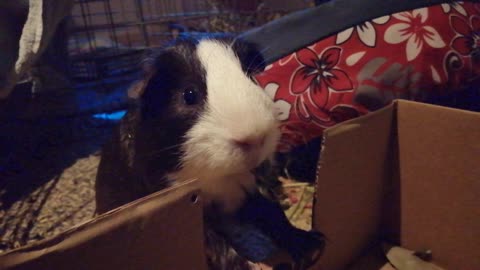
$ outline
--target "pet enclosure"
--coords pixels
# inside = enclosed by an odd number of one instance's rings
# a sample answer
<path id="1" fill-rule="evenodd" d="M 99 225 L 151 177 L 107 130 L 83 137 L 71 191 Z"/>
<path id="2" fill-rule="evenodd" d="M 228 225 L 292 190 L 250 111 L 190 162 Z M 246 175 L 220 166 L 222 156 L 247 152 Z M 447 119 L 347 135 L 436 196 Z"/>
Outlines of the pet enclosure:
<path id="1" fill-rule="evenodd" d="M 200 36 L 211 32 L 231 33 L 236 34 L 260 25 L 294 11 L 314 5 L 313 1 L 297 0 L 293 1 L 251 0 L 246 1 L 222 0 L 183 0 L 179 1 L 169 0 L 122 0 L 118 1 L 104 0 L 76 0 L 70 20 L 71 30 L 68 46 L 70 61 L 70 74 L 73 79 L 82 81 L 99 80 L 103 81 L 102 86 L 106 86 L 113 81 L 104 81 L 120 76 L 124 77 L 137 70 L 138 62 L 146 48 L 159 47 L 180 35 Z"/>
<path id="2" fill-rule="evenodd" d="M 2 116 L 0 146 L 0 226 L 3 230 L 0 234 L 0 253 L 4 251 L 52 236 L 85 220 L 92 215 L 94 208 L 93 188 L 96 170 L 99 160 L 98 152 L 103 142 L 109 138 L 112 127 L 122 115 L 127 103 L 125 92 L 134 80 L 138 78 L 139 63 L 148 49 L 161 46 L 179 35 L 199 36 L 214 33 L 240 33 L 292 12 L 314 5 L 313 1 L 295 0 L 236 1 L 138 0 L 75 0 L 70 16 L 62 21 L 41 58 L 17 85 L 7 100 L 0 104 Z"/>

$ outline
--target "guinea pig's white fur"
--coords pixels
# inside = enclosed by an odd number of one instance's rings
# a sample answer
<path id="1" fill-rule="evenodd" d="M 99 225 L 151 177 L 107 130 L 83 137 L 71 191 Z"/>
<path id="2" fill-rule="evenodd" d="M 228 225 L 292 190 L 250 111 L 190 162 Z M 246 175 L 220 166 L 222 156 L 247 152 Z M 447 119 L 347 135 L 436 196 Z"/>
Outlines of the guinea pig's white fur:
<path id="1" fill-rule="evenodd" d="M 206 106 L 198 121 L 189 131 L 186 135 L 186 141 L 182 148 L 184 154 L 181 159 L 181 169 L 170 176 L 178 180 L 186 180 L 198 177 L 206 203 L 212 200 L 222 203 L 222 209 L 228 212 L 233 210 L 241 204 L 246 192 L 255 189 L 255 181 L 251 171 L 274 153 L 279 137 L 278 123 L 275 118 L 274 104 L 267 94 L 244 73 L 239 59 L 228 44 L 212 40 L 202 40 L 197 47 L 197 56 L 204 68 L 206 76 L 207 94 Z M 234 141 L 263 141 L 246 151 L 238 146 Z"/>

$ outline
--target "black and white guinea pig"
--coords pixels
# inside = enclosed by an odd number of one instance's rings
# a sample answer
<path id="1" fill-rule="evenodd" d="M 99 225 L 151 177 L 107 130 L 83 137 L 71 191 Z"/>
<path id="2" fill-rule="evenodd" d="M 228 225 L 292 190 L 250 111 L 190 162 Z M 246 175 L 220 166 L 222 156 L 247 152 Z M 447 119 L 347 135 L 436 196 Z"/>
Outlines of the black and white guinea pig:
<path id="1" fill-rule="evenodd" d="M 252 75 L 264 69 L 263 58 L 252 45 L 237 39 L 216 38 L 199 40 L 182 39 L 163 49 L 151 58 L 152 69 L 138 85 L 139 106 L 129 110 L 114 133 L 112 140 L 105 145 L 98 171 L 96 187 L 97 212 L 101 213 L 181 181 L 198 178 L 206 206 L 214 205 L 225 212 L 234 211 L 242 202 L 248 192 L 256 188 L 255 179 L 251 171 L 274 153 L 279 137 L 279 132 L 273 102 L 254 81 Z"/>

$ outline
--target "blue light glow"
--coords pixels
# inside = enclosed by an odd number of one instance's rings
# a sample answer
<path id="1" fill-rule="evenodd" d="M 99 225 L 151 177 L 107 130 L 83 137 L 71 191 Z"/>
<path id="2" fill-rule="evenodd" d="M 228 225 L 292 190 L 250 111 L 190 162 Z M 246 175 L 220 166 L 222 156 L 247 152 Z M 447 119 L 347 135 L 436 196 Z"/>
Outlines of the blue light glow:
<path id="1" fill-rule="evenodd" d="M 119 120 L 125 115 L 126 111 L 124 110 L 120 111 L 119 111 L 111 113 L 102 113 L 93 115 L 94 118 L 108 120 L 112 120 L 116 121 Z"/>

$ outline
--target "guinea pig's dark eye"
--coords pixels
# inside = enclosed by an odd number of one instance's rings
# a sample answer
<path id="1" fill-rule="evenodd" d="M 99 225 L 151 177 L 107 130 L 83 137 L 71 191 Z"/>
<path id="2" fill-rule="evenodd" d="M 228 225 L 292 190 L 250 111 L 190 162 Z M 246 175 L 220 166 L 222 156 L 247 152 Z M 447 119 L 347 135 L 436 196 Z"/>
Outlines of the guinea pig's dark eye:
<path id="1" fill-rule="evenodd" d="M 198 92 L 196 88 L 188 88 L 184 90 L 183 97 L 186 105 L 193 105 L 198 103 Z"/>

